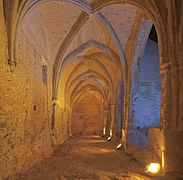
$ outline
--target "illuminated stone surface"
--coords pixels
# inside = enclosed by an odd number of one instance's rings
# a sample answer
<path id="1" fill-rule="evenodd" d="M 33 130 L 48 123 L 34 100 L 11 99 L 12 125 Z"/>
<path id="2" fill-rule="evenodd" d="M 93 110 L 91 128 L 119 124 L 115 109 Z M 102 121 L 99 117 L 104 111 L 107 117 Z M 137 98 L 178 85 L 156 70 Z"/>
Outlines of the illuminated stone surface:
<path id="1" fill-rule="evenodd" d="M 183 73 L 183 1 L 179 0 L 146 0 L 142 1 L 138 0 L 86 0 L 48 1 L 36 0 L 0 0 L 0 128 L 0 179 L 13 178 L 17 173 L 24 172 L 45 158 L 51 156 L 57 147 L 74 135 L 102 135 L 105 126 L 106 138 L 112 134 L 111 141 L 117 144 L 122 143 L 124 148 L 137 156 L 135 148 L 144 147 L 141 153 L 146 152 L 143 159 L 143 165 L 155 159 L 162 165 L 162 172 L 173 175 L 183 173 L 183 158 L 182 154 L 183 144 L 183 85 L 182 81 Z M 96 150 L 92 146 L 91 151 Z M 151 30 L 155 33 L 150 34 Z"/>
<path id="2" fill-rule="evenodd" d="M 53 154 L 53 156 L 45 159 L 39 164 L 33 168 L 27 171 L 28 172 L 17 177 L 17 179 L 27 179 L 25 178 L 34 179 L 43 179 L 47 180 L 54 179 L 90 179 L 95 180 L 114 179 L 135 180 L 133 179 L 141 180 L 139 179 L 148 180 L 152 179 L 145 174 L 144 169 L 140 163 L 135 161 L 125 153 L 121 151 L 120 152 L 115 150 L 115 146 L 111 143 L 106 143 L 106 140 L 102 139 L 98 137 L 93 137 L 79 137 L 68 140 L 67 142 L 60 146 L 58 150 Z"/>

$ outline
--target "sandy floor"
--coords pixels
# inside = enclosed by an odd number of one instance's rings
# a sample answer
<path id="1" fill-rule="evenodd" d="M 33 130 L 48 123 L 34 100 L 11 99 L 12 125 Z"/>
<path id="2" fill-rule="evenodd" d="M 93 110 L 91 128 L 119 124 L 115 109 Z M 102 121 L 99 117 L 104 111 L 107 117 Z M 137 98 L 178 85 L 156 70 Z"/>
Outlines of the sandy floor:
<path id="1" fill-rule="evenodd" d="M 25 174 L 21 175 L 18 179 L 50 180 L 128 180 L 146 180 L 150 179 L 144 172 L 144 167 L 137 161 L 122 151 L 116 151 L 114 146 L 111 142 L 107 142 L 106 140 L 99 137 L 76 137 L 69 140 L 65 143 L 59 147 L 52 157 L 45 159 L 39 164 Z"/>

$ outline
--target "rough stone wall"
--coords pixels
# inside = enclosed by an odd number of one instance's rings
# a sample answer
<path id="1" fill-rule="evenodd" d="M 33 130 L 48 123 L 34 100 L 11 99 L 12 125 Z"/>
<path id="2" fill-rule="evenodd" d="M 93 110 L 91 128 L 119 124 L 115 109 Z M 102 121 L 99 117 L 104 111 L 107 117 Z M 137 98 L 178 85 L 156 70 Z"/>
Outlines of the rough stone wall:
<path id="1" fill-rule="evenodd" d="M 7 42 L 3 19 L 2 0 L 0 0 L 0 20 L 0 53 L 1 57 L 0 66 L 0 88 L 1 92 L 0 101 L 0 135 L 1 133 L 0 141 L 0 153 L 5 156 L 1 156 L 0 170 L 1 168 L 2 170 L 0 174 L 4 174 L 4 168 L 9 167 L 6 175 L 13 173 L 25 165 L 28 160 L 19 157 L 26 153 L 26 157 L 30 156 L 30 161 L 34 155 L 39 156 L 39 151 L 34 150 L 36 142 L 39 140 L 36 138 L 35 142 L 28 143 L 25 140 L 22 129 L 26 126 L 23 123 L 26 116 L 27 116 L 28 121 L 27 125 L 30 126 L 28 135 L 24 135 L 30 139 L 34 134 L 34 124 L 36 124 L 35 131 L 37 134 L 40 124 L 46 117 L 44 114 L 42 118 L 41 112 L 44 112 L 46 98 L 43 97 L 44 91 L 42 86 L 40 89 L 40 84 L 35 82 L 41 81 L 35 77 L 32 72 L 37 72 L 39 63 L 34 64 L 31 57 L 26 57 L 22 49 L 20 60 L 13 72 L 10 72 L 9 66 L 7 65 L 8 59 L 7 54 Z M 182 108 L 183 98 L 183 87 L 182 83 L 183 69 L 182 61 L 183 53 L 182 49 L 183 45 L 182 41 L 183 33 L 182 29 L 183 25 L 182 21 L 183 15 L 183 3 L 181 0 L 173 1 L 169 0 L 159 1 L 145 1 L 141 5 L 141 1 L 136 0 L 132 1 L 126 1 L 135 5 L 143 6 L 147 11 L 146 18 L 153 20 L 157 27 L 158 31 L 160 46 L 161 74 L 162 78 L 161 117 L 161 121 L 163 130 L 164 140 L 162 144 L 162 155 L 165 159 L 165 171 L 183 171 L 181 164 L 182 160 L 182 146 L 183 112 Z M 128 117 L 129 113 L 127 109 L 130 103 L 129 99 L 131 79 L 131 72 L 128 71 L 127 81 L 125 93 L 125 132 L 127 135 Z M 134 38 L 133 35 L 136 36 L 138 29 L 138 25 L 131 27 L 137 30 L 132 31 L 129 40 L 129 48 L 124 47 L 126 49 L 125 55 L 129 64 L 129 70 L 131 66 L 131 59 L 130 55 L 133 55 Z M 45 138 L 47 133 L 43 130 L 40 137 L 46 139 L 45 144 L 47 143 L 49 138 Z M 109 3 L 110 1 L 96 1 L 96 5 L 102 3 Z M 112 48 L 114 45 L 108 36 L 107 32 L 107 38 L 110 43 Z M 139 23 L 140 16 L 138 16 L 135 23 Z M 44 103 L 39 104 L 36 99 L 38 99 Z M 29 89 L 25 89 L 26 84 L 29 84 Z M 109 117 L 110 111 L 104 115 Z M 38 117 L 41 121 L 35 121 Z M 10 11 L 9 5 L 6 10 Z M 82 32 L 78 38 L 78 35 L 75 39 L 80 38 Z M 17 3 L 20 1 L 12 1 Z M 125 137 L 123 141 L 127 141 Z M 20 154 L 17 150 L 21 150 Z M 16 20 L 16 17 L 11 18 Z M 22 165 L 19 165 L 21 161 Z M 26 143 L 30 145 L 29 147 Z"/>
<path id="2" fill-rule="evenodd" d="M 17 52 L 17 64 L 11 73 L 8 63 L 7 49 L 7 44 L 5 31 L 1 20 L 0 27 L 1 58 L 0 69 L 0 87 L 1 91 L 0 100 L 1 104 L 0 105 L 0 177 L 5 178 L 29 167 L 52 152 L 50 130 L 50 120 L 51 114 L 50 110 L 51 104 L 50 73 L 48 67 L 47 82 L 43 81 L 42 72 L 42 65 L 46 63 L 46 61 L 41 52 L 36 49 L 30 38 L 21 32 L 19 38 Z"/>

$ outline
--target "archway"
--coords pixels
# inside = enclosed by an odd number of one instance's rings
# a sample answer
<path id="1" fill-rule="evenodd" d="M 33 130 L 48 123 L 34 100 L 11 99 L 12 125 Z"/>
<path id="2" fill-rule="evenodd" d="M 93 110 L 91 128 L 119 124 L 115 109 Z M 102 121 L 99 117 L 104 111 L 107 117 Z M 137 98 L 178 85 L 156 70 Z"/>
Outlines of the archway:
<path id="1" fill-rule="evenodd" d="M 73 57 L 72 55 L 66 62 L 64 67 L 60 72 L 60 76 L 58 88 L 58 93 L 57 97 L 60 107 L 55 112 L 56 116 L 55 121 L 55 131 L 59 134 L 58 139 L 65 139 L 64 136 L 68 136 L 68 131 L 70 136 L 76 134 L 93 134 L 102 135 L 103 129 L 104 128 L 109 131 L 111 130 L 111 126 L 113 122 L 109 115 L 115 116 L 115 109 L 113 106 L 118 96 L 114 91 L 117 87 L 118 82 L 120 82 L 122 78 L 122 73 L 120 68 L 116 62 L 116 59 L 111 59 L 114 57 L 109 55 L 103 50 L 96 47 L 86 47 L 82 52 L 80 51 Z M 62 131 L 63 127 L 66 130 Z M 120 88 L 117 89 L 120 91 Z"/>
<path id="2" fill-rule="evenodd" d="M 144 45 L 145 45 L 138 57 L 135 57 L 132 68 L 132 78 L 130 108 L 129 131 L 128 139 L 128 143 L 132 144 L 136 144 L 143 148 L 147 146 L 148 142 L 148 133 L 150 128 L 160 127 L 160 106 L 161 90 L 160 67 L 159 55 L 158 42 L 156 31 L 154 25 L 153 25 L 146 41 Z"/>

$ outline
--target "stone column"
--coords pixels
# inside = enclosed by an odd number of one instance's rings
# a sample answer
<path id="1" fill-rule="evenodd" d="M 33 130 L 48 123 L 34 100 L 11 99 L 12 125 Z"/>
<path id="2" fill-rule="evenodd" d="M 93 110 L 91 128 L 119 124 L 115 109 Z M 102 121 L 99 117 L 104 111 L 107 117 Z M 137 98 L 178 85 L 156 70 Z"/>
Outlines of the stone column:
<path id="1" fill-rule="evenodd" d="M 162 144 L 161 148 L 162 154 L 162 168 L 165 173 L 168 172 L 183 172 L 183 168 L 182 164 L 183 160 L 183 129 L 182 125 L 183 111 L 182 112 L 183 103 L 182 105 L 183 99 L 183 87 L 182 82 L 183 72 L 181 67 L 176 67 L 176 66 L 169 63 L 161 65 L 162 87 L 161 110 L 161 116 L 162 138 Z"/>
<path id="2" fill-rule="evenodd" d="M 131 75 L 129 75 L 127 81 L 127 83 L 125 85 L 126 88 L 124 90 L 124 103 L 123 118 L 122 133 L 122 143 L 124 148 L 126 149 L 127 145 L 128 128 L 129 123 L 130 111 L 130 95 L 131 79 Z"/>
<path id="3" fill-rule="evenodd" d="M 104 124 L 103 129 L 103 135 L 105 136 L 106 135 L 107 125 L 107 113 L 105 109 L 103 112 L 103 116 L 102 116 Z"/>
<path id="4" fill-rule="evenodd" d="M 113 131 L 114 129 L 114 133 L 116 137 L 118 140 L 121 139 L 121 133 L 122 129 L 121 128 L 121 124 L 123 119 L 121 118 L 123 118 L 122 115 L 122 108 L 121 110 L 122 106 L 119 105 L 121 104 L 116 104 L 115 107 L 115 122 L 114 120 L 115 123 Z"/>
<path id="5" fill-rule="evenodd" d="M 115 104 L 112 104 L 110 107 L 111 117 L 110 130 L 110 136 L 113 136 L 113 133 L 115 129 Z"/>
<path id="6" fill-rule="evenodd" d="M 100 114 L 99 112 L 100 119 L 101 123 L 102 121 L 103 127 L 101 134 L 103 137 L 106 133 L 106 117 L 104 115 L 104 110 L 105 112 L 104 107 L 103 105 L 100 105 Z"/>
<path id="7" fill-rule="evenodd" d="M 110 108 L 107 108 L 106 113 L 106 135 L 109 136 L 110 136 L 110 128 L 111 124 L 110 126 L 111 122 L 111 113 Z"/>
<path id="8" fill-rule="evenodd" d="M 72 110 L 70 110 L 68 116 L 68 136 L 71 137 L 72 135 Z"/>

